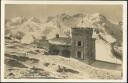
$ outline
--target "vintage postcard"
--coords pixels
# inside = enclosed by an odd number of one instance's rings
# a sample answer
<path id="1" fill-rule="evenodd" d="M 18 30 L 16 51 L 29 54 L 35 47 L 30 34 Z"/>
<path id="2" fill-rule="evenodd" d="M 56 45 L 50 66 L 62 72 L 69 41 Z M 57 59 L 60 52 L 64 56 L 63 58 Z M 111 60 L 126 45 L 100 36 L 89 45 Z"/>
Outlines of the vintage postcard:
<path id="1" fill-rule="evenodd" d="M 126 18 L 127 9 L 125 2 L 121 2 L 101 1 L 97 2 L 93 1 L 61 1 L 17 1 L 19 2 L 14 1 L 8 2 L 2 2 L 1 35 L 1 51 L 2 49 L 1 56 L 1 73 L 2 81 L 21 82 L 32 82 L 30 81 L 37 82 L 59 82 L 96 82 L 94 81 L 119 82 L 126 81 L 127 55 L 126 45 L 127 43 L 127 28 L 126 24 L 127 16 Z"/>

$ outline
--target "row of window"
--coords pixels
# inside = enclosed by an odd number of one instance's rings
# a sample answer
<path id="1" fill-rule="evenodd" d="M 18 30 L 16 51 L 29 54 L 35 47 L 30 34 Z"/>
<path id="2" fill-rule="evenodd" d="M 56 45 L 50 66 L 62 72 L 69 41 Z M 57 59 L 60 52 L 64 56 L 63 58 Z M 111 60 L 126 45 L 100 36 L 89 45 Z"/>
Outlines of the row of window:
<path id="1" fill-rule="evenodd" d="M 83 57 L 82 56 L 82 52 L 81 51 L 77 51 L 77 58 L 82 59 Z M 76 47 L 77 46 L 81 47 L 83 44 L 81 41 L 79 41 L 76 43 Z"/>
<path id="2" fill-rule="evenodd" d="M 80 59 L 83 59 L 83 53 L 81 51 L 77 51 L 76 55 L 78 55 L 76 57 Z M 82 41 L 78 41 L 76 44 L 76 46 L 80 46 L 79 47 L 83 46 L 83 45 Z"/>

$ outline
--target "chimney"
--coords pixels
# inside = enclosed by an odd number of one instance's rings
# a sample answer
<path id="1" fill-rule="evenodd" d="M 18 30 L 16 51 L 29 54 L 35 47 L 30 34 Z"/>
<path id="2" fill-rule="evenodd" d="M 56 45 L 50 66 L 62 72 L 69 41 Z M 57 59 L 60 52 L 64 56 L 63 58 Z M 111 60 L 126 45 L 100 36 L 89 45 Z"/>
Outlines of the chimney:
<path id="1" fill-rule="evenodd" d="M 56 38 L 59 38 L 59 34 L 56 34 Z"/>

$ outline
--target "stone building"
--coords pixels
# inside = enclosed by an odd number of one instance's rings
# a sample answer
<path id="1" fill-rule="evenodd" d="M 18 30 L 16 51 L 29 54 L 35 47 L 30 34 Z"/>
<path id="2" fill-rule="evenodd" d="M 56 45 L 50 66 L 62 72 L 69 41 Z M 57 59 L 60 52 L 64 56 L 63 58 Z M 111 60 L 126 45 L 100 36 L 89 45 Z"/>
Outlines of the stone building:
<path id="1" fill-rule="evenodd" d="M 79 27 L 75 27 L 77 28 L 72 28 L 72 37 L 71 52 L 71 56 L 82 61 L 87 62 L 85 63 L 90 64 L 94 61 L 95 61 L 95 40 L 96 39 L 92 38 L 93 32 L 93 28 L 89 28 Z"/>
<path id="2" fill-rule="evenodd" d="M 49 40 L 49 53 L 53 55 L 59 55 L 67 57 L 72 57 L 85 62 L 88 64 L 92 63 L 95 59 L 95 39 L 92 38 L 93 30 L 92 28 L 78 27 L 76 28 L 72 28 L 71 36 L 72 36 L 71 38 L 61 37 L 60 38 L 58 33 L 55 38 Z"/>
<path id="3" fill-rule="evenodd" d="M 66 57 L 70 57 L 71 53 L 71 38 L 63 37 L 59 37 L 59 34 L 57 34 L 56 37 L 49 40 L 49 53 L 53 55 L 58 55 Z"/>

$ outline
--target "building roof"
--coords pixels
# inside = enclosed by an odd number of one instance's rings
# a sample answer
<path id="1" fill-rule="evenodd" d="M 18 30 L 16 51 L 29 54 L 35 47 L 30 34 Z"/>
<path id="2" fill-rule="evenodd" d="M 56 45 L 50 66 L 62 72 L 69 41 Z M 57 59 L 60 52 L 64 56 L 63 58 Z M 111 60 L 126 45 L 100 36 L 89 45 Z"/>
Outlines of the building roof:
<path id="1" fill-rule="evenodd" d="M 71 38 L 66 37 L 62 37 L 56 38 L 56 37 L 51 39 L 50 38 L 49 43 L 59 45 L 66 45 L 70 46 L 71 44 Z"/>

